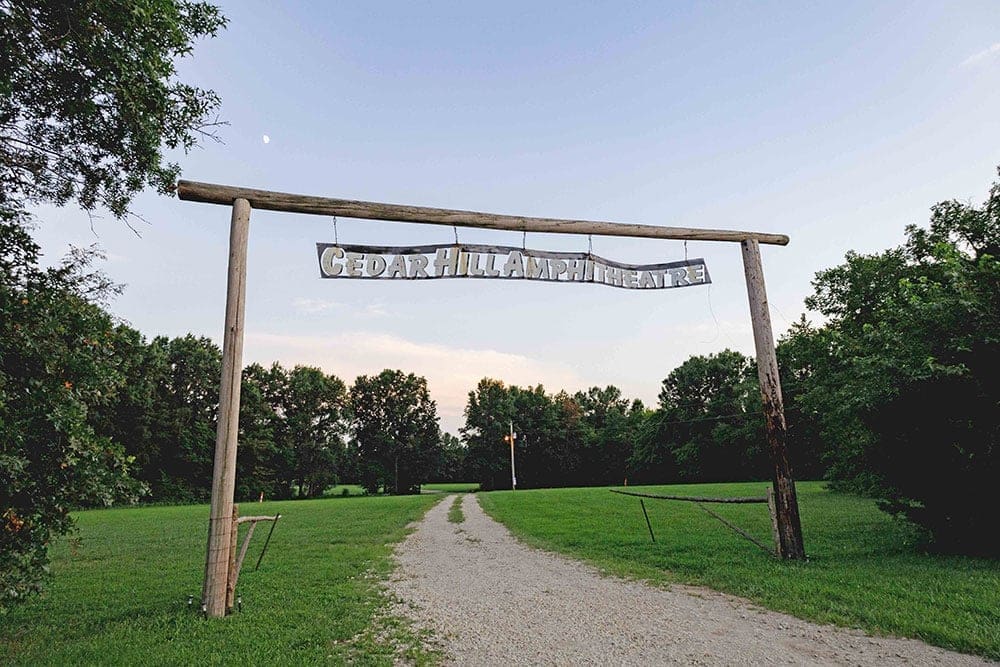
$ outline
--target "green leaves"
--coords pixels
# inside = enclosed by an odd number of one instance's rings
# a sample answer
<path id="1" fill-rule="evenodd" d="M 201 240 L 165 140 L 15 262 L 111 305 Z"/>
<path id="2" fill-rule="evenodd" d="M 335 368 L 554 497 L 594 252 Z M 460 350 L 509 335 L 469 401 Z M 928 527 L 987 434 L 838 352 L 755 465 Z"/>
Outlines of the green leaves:
<path id="1" fill-rule="evenodd" d="M 0 608 L 39 589 L 44 576 L 48 542 L 71 529 L 70 508 L 84 504 L 108 505 L 114 502 L 134 500 L 143 490 L 129 475 L 129 463 L 121 448 L 95 431 L 91 415 L 126 384 L 120 358 L 112 353 L 115 327 L 109 315 L 90 300 L 106 295 L 108 282 L 100 275 L 87 272 L 87 256 L 76 256 L 58 268 L 43 270 L 37 266 L 38 250 L 27 235 L 23 216 L 7 211 L 0 218 L 0 247 L 14 249 L 0 261 L 0 371 Z"/>
<path id="2" fill-rule="evenodd" d="M 792 385 L 793 405 L 817 417 L 833 479 L 876 493 L 885 499 L 884 508 L 911 518 L 926 529 L 938 548 L 971 552 L 1000 553 L 1000 541 L 987 526 L 992 500 L 985 495 L 998 474 L 1000 386 L 995 378 L 1000 359 L 1000 266 L 995 259 L 1000 248 L 1000 185 L 994 184 L 983 207 L 949 200 L 933 207 L 929 228 L 908 227 L 905 244 L 876 255 L 848 254 L 844 264 L 816 274 L 815 292 L 806 303 L 829 319 L 821 329 L 794 328 L 779 347 L 784 374 L 797 376 Z"/>
<path id="3" fill-rule="evenodd" d="M 219 122 L 212 117 L 221 102 L 216 94 L 176 80 L 175 60 L 190 53 L 196 40 L 215 35 L 227 23 L 216 6 L 184 0 L 105 0 L 83 3 L 6 0 L 0 2 L 0 90 L 0 200 L 20 206 L 46 201 L 58 204 L 73 202 L 88 210 L 104 207 L 117 217 L 126 217 L 133 196 L 148 185 L 163 193 L 171 192 L 180 168 L 162 157 L 165 149 L 189 149 L 211 134 Z"/>
<path id="4" fill-rule="evenodd" d="M 390 493 L 419 493 L 420 485 L 429 481 L 428 476 L 439 467 L 441 455 L 441 442 L 435 403 L 430 397 L 425 378 L 395 370 L 386 369 L 376 376 L 359 376 L 351 388 L 349 397 L 352 443 L 360 464 L 360 481 L 369 493 L 374 493 L 383 488 Z"/>

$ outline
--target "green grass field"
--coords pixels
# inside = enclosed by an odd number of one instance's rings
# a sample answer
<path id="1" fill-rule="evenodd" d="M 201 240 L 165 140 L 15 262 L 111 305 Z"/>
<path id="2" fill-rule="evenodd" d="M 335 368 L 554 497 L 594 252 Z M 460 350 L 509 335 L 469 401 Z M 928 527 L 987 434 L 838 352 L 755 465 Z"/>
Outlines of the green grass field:
<path id="1" fill-rule="evenodd" d="M 419 663 L 435 660 L 405 621 L 385 615 L 386 599 L 377 585 L 389 572 L 392 545 L 404 537 L 407 527 L 445 494 L 407 496 L 349 497 L 243 505 L 243 514 L 283 513 L 260 571 L 252 572 L 268 526 L 260 526 L 240 581 L 243 611 L 221 621 L 206 622 L 186 601 L 200 596 L 207 516 L 207 506 L 155 507 L 77 513 L 80 540 L 62 541 L 53 548 L 53 578 L 47 594 L 15 609 L 0 621 L 0 664 L 143 664 L 314 663 L 391 664 L 400 657 Z M 609 494 L 606 489 L 566 489 L 483 493 L 478 496 L 486 510 L 527 542 L 587 560 L 610 573 L 653 581 L 700 584 L 750 598 L 765 606 L 805 618 L 917 638 L 950 648 L 1000 659 L 1000 562 L 988 560 L 920 554 L 909 529 L 880 513 L 869 500 L 827 492 L 817 483 L 800 483 L 799 492 L 809 563 L 779 563 L 690 503 L 646 500 L 657 542 L 651 544 L 637 499 Z M 715 510 L 767 542 L 771 535 L 766 509 L 761 505 L 715 506 Z M 759 495 L 764 483 L 644 488 L 693 495 Z"/>
<path id="2" fill-rule="evenodd" d="M 450 493 L 473 493 L 479 490 L 479 483 L 430 483 L 422 486 L 422 490 Z"/>
<path id="3" fill-rule="evenodd" d="M 1000 660 L 1000 561 L 920 554 L 910 529 L 879 512 L 871 500 L 826 491 L 819 482 L 797 484 L 808 563 L 780 563 L 690 503 L 645 499 L 657 542 L 651 543 L 638 498 L 616 495 L 599 488 L 481 493 L 478 497 L 485 510 L 525 542 L 586 560 L 608 573 L 660 583 L 679 582 L 703 585 L 752 599 L 766 607 L 811 620 L 861 628 L 874 633 L 913 637 L 944 647 Z M 712 509 L 768 544 L 772 541 L 766 505 L 712 505 Z M 703 496 L 764 495 L 765 483 L 745 483 L 659 487 L 644 487 L 642 491 Z"/>
<path id="4" fill-rule="evenodd" d="M 377 584 L 390 570 L 392 544 L 404 538 L 407 524 L 419 517 L 442 496 L 347 498 L 242 504 L 243 514 L 283 514 L 259 571 L 252 571 L 269 525 L 259 525 L 239 583 L 244 610 L 223 620 L 205 622 L 197 610 L 204 564 L 208 506 L 158 507 L 78 512 L 79 544 L 63 541 L 53 548 L 52 580 L 45 597 L 31 600 L 0 619 L 0 664 L 307 664 L 318 663 L 391 664 L 399 653 L 418 663 L 434 657 L 421 648 L 417 636 L 405 623 L 384 615 L 385 599 Z M 193 594 L 196 608 L 188 608 L 187 599 Z"/>

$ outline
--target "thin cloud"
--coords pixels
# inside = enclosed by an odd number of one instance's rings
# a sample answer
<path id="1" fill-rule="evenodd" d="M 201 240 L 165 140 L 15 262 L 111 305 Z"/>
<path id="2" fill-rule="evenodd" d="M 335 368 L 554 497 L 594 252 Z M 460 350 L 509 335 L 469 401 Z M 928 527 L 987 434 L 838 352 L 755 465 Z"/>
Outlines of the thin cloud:
<path id="1" fill-rule="evenodd" d="M 293 302 L 293 306 L 298 312 L 308 314 L 313 314 L 322 312 L 343 306 L 343 304 L 336 302 L 319 299 L 303 298 L 296 298 Z"/>
<path id="2" fill-rule="evenodd" d="M 354 307 L 344 303 L 329 300 L 300 297 L 293 300 L 292 304 L 297 312 L 305 314 L 315 314 L 338 309 L 351 309 L 353 317 L 365 317 L 369 318 L 384 317 L 388 315 L 384 305 L 380 303 L 369 303 L 359 308 Z"/>
<path id="3" fill-rule="evenodd" d="M 386 317 L 388 314 L 383 304 L 379 303 L 371 303 L 366 305 L 362 312 L 364 316 L 373 317 Z"/>
<path id="4" fill-rule="evenodd" d="M 1000 55 L 1000 42 L 998 42 L 985 49 L 969 57 L 960 64 L 960 66 L 965 67 L 971 66 L 994 56 Z"/>
<path id="5" fill-rule="evenodd" d="M 245 361 L 268 364 L 276 360 L 287 366 L 299 364 L 319 367 L 338 376 L 349 385 L 360 375 L 374 375 L 389 367 L 420 375 L 427 379 L 432 398 L 436 401 L 443 428 L 454 433 L 464 421 L 463 416 L 468 394 L 483 377 L 497 378 L 511 385 L 530 386 L 541 383 L 550 391 L 561 389 L 572 391 L 588 386 L 574 370 L 565 366 L 506 352 L 488 349 L 472 349 L 416 342 L 390 335 L 364 332 L 348 332 L 330 336 L 305 336 L 270 334 L 247 334 Z"/>

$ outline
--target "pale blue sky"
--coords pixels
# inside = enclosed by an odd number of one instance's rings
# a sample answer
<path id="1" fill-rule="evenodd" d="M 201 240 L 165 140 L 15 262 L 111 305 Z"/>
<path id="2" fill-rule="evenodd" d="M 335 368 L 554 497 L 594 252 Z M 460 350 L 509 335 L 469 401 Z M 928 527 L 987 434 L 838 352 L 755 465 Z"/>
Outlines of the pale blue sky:
<path id="1" fill-rule="evenodd" d="M 784 232 L 792 244 L 763 250 L 776 332 L 800 314 L 815 271 L 840 263 L 846 250 L 877 251 L 900 242 L 905 224 L 926 222 L 930 205 L 948 197 L 981 202 L 1000 162 L 1000 5 L 985 2 L 689 3 L 290 3 L 222 2 L 231 26 L 180 64 L 184 79 L 217 90 L 223 98 L 221 139 L 180 159 L 188 179 L 330 196 L 532 215 Z M 750 354 L 753 348 L 738 246 L 691 242 L 688 255 L 705 257 L 715 283 L 711 287 L 637 293 L 594 286 L 460 280 L 416 284 L 319 280 L 314 242 L 334 240 L 330 219 L 258 211 L 252 215 L 248 283 L 246 360 L 317 364 L 351 382 L 356 375 L 394 367 L 427 375 L 446 429 L 457 429 L 468 390 L 485 374 L 519 384 L 542 382 L 551 390 L 612 383 L 652 405 L 664 375 L 690 355 L 732 347 Z M 151 223 L 138 239 L 113 219 L 98 221 L 94 238 L 83 213 L 42 208 L 38 238 L 53 261 L 68 247 L 99 241 L 110 255 L 104 269 L 128 288 L 112 310 L 148 335 L 198 333 L 221 341 L 229 213 L 223 208 L 146 194 L 135 206 Z M 339 240 L 350 243 L 439 243 L 453 239 L 451 228 L 340 220 Z M 669 261 L 684 256 L 680 242 L 594 238 L 594 253 L 626 262 Z M 528 247 L 583 250 L 587 238 L 529 235 Z M 521 235 L 462 230 L 461 240 L 519 244 Z"/>

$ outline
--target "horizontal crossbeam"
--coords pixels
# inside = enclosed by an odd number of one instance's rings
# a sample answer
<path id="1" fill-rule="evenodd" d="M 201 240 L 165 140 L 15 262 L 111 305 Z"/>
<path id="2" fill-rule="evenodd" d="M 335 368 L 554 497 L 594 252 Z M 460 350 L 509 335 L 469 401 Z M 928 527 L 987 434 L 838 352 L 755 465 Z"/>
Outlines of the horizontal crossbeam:
<path id="1" fill-rule="evenodd" d="M 178 197 L 183 200 L 232 206 L 237 199 L 244 199 L 255 209 L 366 219 L 492 229 L 517 232 L 552 233 L 682 240 L 737 242 L 753 240 L 763 244 L 787 245 L 790 239 L 785 235 L 760 232 L 659 226 L 655 225 L 533 217 L 382 203 L 311 196 L 181 180 L 177 186 Z"/>

